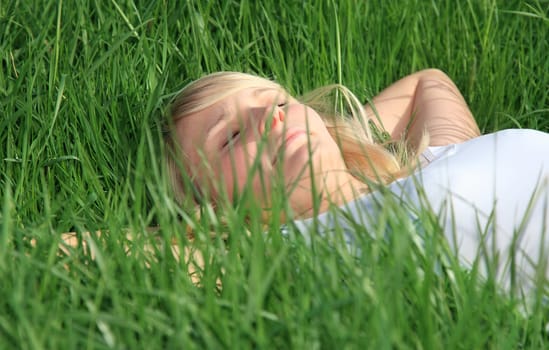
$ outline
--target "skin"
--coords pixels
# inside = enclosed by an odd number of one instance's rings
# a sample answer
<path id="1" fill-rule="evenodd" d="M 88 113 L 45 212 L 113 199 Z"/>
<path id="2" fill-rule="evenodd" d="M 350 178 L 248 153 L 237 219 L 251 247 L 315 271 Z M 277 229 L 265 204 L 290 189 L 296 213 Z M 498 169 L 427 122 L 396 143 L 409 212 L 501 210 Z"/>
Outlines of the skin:
<path id="1" fill-rule="evenodd" d="M 385 89 L 380 94 L 373 98 L 372 105 L 365 106 L 368 116 L 387 131 L 395 141 L 404 138 L 413 145 L 417 145 L 424 131 L 429 134 L 429 146 L 440 146 L 458 143 L 480 136 L 480 130 L 465 100 L 457 87 L 447 75 L 438 69 L 426 69 L 402 78 Z M 376 119 L 376 113 L 380 117 Z"/>
<path id="2" fill-rule="evenodd" d="M 228 198 L 232 199 L 237 191 L 242 191 L 250 164 L 259 153 L 264 179 L 271 179 L 276 173 L 276 168 L 273 164 L 274 155 L 283 156 L 276 161 L 282 168 L 286 189 L 295 188 L 289 192 L 289 202 L 297 217 L 310 217 L 315 214 L 312 208 L 313 186 L 321 195 L 319 212 L 327 210 L 330 203 L 342 204 L 351 200 L 368 188 L 349 174 L 337 146 L 327 131 L 323 121 L 315 111 L 280 91 L 269 91 L 261 93 L 251 90 L 245 90 L 206 109 L 182 119 L 176 125 L 178 137 L 190 159 L 189 169 L 204 188 L 209 188 L 214 198 L 219 195 L 215 189 L 217 183 L 226 189 Z M 480 131 L 465 100 L 457 87 L 447 75 L 436 69 L 426 69 L 402 78 L 385 89 L 365 107 L 367 115 L 382 129 L 386 130 L 394 141 L 403 139 L 417 147 L 425 132 L 429 135 L 429 146 L 439 146 L 463 142 L 480 135 Z M 270 190 L 276 190 L 268 180 L 263 186 L 257 175 L 252 180 L 253 191 L 260 197 L 261 203 L 268 208 Z M 231 143 L 232 151 L 228 152 L 220 148 L 233 133 L 243 127 L 248 130 Z M 257 142 L 263 138 L 267 141 L 268 148 L 261 154 Z M 196 282 L 200 280 L 193 265 L 189 263 L 189 271 Z M 313 175 L 303 170 L 311 158 L 313 167 Z M 220 111 L 228 111 L 223 119 L 216 123 Z M 187 261 L 192 255 L 187 250 L 185 254 Z M 201 265 L 201 255 L 194 259 Z M 199 153 L 194 145 L 198 145 Z M 280 152 L 283 147 L 286 151 Z"/>
<path id="3" fill-rule="evenodd" d="M 254 193 L 267 211 L 270 203 L 270 193 L 277 189 L 272 179 L 277 178 L 277 168 L 281 170 L 290 205 L 297 217 L 307 217 L 313 215 L 312 193 L 321 193 L 319 211 L 325 211 L 330 204 L 343 204 L 367 190 L 367 186 L 349 174 L 336 143 L 328 133 L 324 123 L 316 112 L 280 90 L 250 88 L 241 91 L 222 100 L 207 108 L 179 120 L 175 128 L 184 152 L 189 159 L 188 168 L 197 186 L 215 202 L 225 195 L 230 202 L 240 193 L 248 180 Z M 430 147 L 462 142 L 480 135 L 479 129 L 462 95 L 448 76 L 438 69 L 426 69 L 403 78 L 384 90 L 365 108 L 368 115 L 390 134 L 394 140 L 404 138 L 414 146 L 418 145 L 424 132 L 429 133 Z M 261 165 L 251 179 L 246 178 L 255 159 Z M 309 160 L 313 165 L 312 174 L 309 168 Z"/>
<path id="4" fill-rule="evenodd" d="M 316 112 L 278 90 L 255 91 L 250 88 L 205 109 L 178 121 L 176 128 L 178 138 L 189 159 L 188 168 L 198 185 L 215 199 L 221 195 L 219 187 L 224 187 L 228 198 L 232 199 L 244 186 L 249 167 L 261 148 L 262 138 L 266 146 L 259 155 L 265 180 L 276 174 L 276 167 L 281 166 L 285 181 L 284 185 L 291 189 L 289 202 L 299 217 L 309 217 L 314 214 L 311 208 L 312 185 L 322 190 L 321 212 L 326 210 L 328 202 L 345 203 L 365 189 L 365 185 L 357 181 L 347 173 L 339 150 Z M 368 115 L 389 133 L 394 140 L 404 138 L 414 145 L 425 131 L 430 135 L 430 145 L 443 145 L 462 142 L 480 135 L 479 129 L 461 93 L 447 75 L 437 69 L 427 69 L 402 78 L 384 90 L 374 98 L 371 105 L 365 106 Z M 201 253 L 186 246 L 184 252 L 179 252 L 178 246 L 174 246 L 171 251 L 178 260 L 182 254 L 188 265 L 190 278 L 195 284 L 200 284 L 200 271 L 204 263 Z M 269 182 L 262 184 L 257 174 L 251 181 L 255 193 L 260 195 L 262 204 L 267 207 L 269 190 L 275 190 Z M 231 143 L 231 153 L 222 149 L 235 130 L 244 126 L 248 130 Z M 64 243 L 72 248 L 80 246 L 73 232 L 62 235 Z M 312 151 L 313 176 L 307 171 L 301 172 L 310 157 L 309 146 Z M 59 249 L 70 255 L 62 244 Z M 89 252 L 83 242 L 84 251 Z M 284 145 L 285 152 L 279 152 Z"/>
<path id="5" fill-rule="evenodd" d="M 176 126 L 178 138 L 189 161 L 188 167 L 197 185 L 208 193 L 214 202 L 225 196 L 230 202 L 241 192 L 249 181 L 252 189 L 268 212 L 270 194 L 277 189 L 273 181 L 262 181 L 267 179 L 280 178 L 279 171 L 283 174 L 283 185 L 288 194 L 290 206 L 297 215 L 304 217 L 312 215 L 312 202 L 313 185 L 317 193 L 322 193 L 321 210 L 325 210 L 330 202 L 342 203 L 353 198 L 355 189 L 366 186 L 348 173 L 339 149 L 317 112 L 279 90 L 248 88 L 228 97 L 205 109 L 181 119 Z M 249 180 L 248 172 L 255 161 L 261 165 Z M 309 164 L 310 160 L 313 168 L 312 173 Z"/>

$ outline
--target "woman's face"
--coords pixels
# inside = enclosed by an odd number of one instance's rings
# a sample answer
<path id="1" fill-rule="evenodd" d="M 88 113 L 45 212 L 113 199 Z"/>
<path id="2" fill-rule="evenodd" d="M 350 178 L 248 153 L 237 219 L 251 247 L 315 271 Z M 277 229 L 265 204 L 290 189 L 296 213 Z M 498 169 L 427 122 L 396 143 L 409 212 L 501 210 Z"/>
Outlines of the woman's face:
<path id="1" fill-rule="evenodd" d="M 176 125 L 177 135 L 188 161 L 187 168 L 202 193 L 207 192 L 215 201 L 225 193 L 230 201 L 248 184 L 265 209 L 268 208 L 272 190 L 282 190 L 274 185 L 278 179 L 289 196 L 290 204 L 294 210 L 302 210 L 311 205 L 312 178 L 317 190 L 322 190 L 322 175 L 332 170 L 344 170 L 345 166 L 340 151 L 321 118 L 314 110 L 304 105 L 281 90 L 273 88 L 248 88 L 234 94 L 204 109 L 179 120 Z"/>

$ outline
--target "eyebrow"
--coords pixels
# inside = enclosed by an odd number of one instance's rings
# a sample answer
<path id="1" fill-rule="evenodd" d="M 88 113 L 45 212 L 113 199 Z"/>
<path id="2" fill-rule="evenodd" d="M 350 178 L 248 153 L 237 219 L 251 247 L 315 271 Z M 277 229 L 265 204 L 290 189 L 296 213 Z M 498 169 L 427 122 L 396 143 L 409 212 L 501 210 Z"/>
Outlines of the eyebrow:
<path id="1" fill-rule="evenodd" d="M 263 88 L 260 88 L 256 89 L 253 93 L 254 97 L 258 97 L 262 94 L 266 92 L 275 91 L 277 92 L 277 95 L 281 95 L 283 96 L 287 95 L 286 91 L 281 87 L 267 87 Z"/>
<path id="2" fill-rule="evenodd" d="M 223 107 L 221 107 L 216 113 L 215 120 L 211 124 L 206 130 L 206 135 L 209 136 L 211 132 L 220 121 L 227 117 L 227 108 Z"/>
<path id="3" fill-rule="evenodd" d="M 214 122 L 212 122 L 210 126 L 206 129 L 206 136 L 207 138 L 211 136 L 212 131 L 219 122 L 227 118 L 229 113 L 227 106 L 222 106 L 224 107 L 220 107 L 218 111 L 216 111 L 217 116 L 215 118 Z M 254 90 L 252 94 L 256 98 L 265 93 L 271 91 L 277 91 L 280 95 L 285 95 L 285 91 L 281 88 L 273 87 L 266 87 L 264 88 L 259 88 Z"/>
<path id="4" fill-rule="evenodd" d="M 268 91 L 278 90 L 276 88 L 272 87 L 266 87 L 264 88 L 259 88 L 253 91 L 253 96 L 256 97 Z"/>

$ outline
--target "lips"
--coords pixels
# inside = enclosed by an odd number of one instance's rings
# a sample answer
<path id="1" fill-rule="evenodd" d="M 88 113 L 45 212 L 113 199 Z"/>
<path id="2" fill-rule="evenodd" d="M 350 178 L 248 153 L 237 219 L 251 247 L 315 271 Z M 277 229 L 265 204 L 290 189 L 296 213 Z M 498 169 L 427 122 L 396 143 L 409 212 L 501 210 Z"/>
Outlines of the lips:
<path id="1" fill-rule="evenodd" d="M 288 129 L 279 139 L 279 143 L 277 146 L 277 150 L 275 151 L 272 163 L 274 166 L 279 159 L 284 146 L 286 151 L 288 147 L 294 140 L 295 140 L 301 136 L 303 135 L 307 135 L 308 134 L 304 131 L 300 129 L 294 128 L 296 129 Z M 284 137 L 284 141 L 282 143 L 282 141 L 283 136 Z"/>
<path id="2" fill-rule="evenodd" d="M 307 134 L 304 131 L 300 130 L 294 130 L 292 131 L 288 131 L 286 134 L 284 145 L 287 147 L 292 141 L 298 137 L 303 134 Z"/>

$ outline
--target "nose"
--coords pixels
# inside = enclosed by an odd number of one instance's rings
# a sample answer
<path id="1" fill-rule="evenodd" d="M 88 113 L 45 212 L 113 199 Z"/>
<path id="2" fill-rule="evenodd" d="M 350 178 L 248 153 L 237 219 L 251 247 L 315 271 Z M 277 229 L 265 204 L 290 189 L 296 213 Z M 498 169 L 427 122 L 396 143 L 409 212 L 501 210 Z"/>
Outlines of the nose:
<path id="1" fill-rule="evenodd" d="M 259 124 L 259 132 L 261 136 L 266 132 L 273 130 L 278 127 L 278 125 L 283 123 L 285 118 L 285 112 L 283 108 L 279 106 L 275 105 L 274 107 L 267 107 L 264 109 L 262 119 Z"/>

